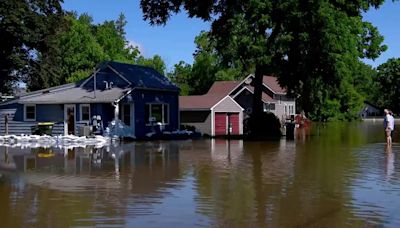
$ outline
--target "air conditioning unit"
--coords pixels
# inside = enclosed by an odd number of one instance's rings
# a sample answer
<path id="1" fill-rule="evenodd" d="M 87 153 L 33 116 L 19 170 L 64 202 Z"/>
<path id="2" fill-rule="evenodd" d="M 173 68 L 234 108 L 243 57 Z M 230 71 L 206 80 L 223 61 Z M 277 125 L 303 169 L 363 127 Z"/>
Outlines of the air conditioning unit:
<path id="1" fill-rule="evenodd" d="M 79 132 L 79 136 L 90 136 L 91 134 L 91 126 L 80 126 L 78 132 Z"/>

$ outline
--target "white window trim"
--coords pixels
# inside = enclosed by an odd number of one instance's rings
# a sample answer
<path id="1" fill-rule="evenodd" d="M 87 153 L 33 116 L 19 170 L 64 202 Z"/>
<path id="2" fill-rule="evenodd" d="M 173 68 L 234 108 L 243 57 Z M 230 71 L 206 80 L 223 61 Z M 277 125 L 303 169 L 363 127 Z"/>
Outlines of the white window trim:
<path id="1" fill-rule="evenodd" d="M 265 102 L 263 106 L 264 110 L 264 112 L 268 112 L 266 111 L 271 112 L 275 112 L 276 108 L 276 103 L 274 102 Z M 272 104 L 274 104 L 274 109 L 266 109 L 267 104 L 268 106 Z"/>
<path id="2" fill-rule="evenodd" d="M 37 112 L 36 105 L 37 104 L 25 104 L 24 107 L 24 121 L 36 121 Z M 33 119 L 28 119 L 27 116 L 27 107 L 34 107 L 35 109 L 35 118 Z"/>
<path id="3" fill-rule="evenodd" d="M 294 105 L 290 105 L 289 107 L 290 107 L 289 111 L 290 115 L 293 115 L 294 113 Z"/>
<path id="4" fill-rule="evenodd" d="M 91 115 L 90 104 L 81 104 L 79 105 L 80 119 L 79 118 L 80 122 L 90 122 L 91 118 Z M 82 111 L 83 107 L 88 107 L 89 109 L 89 120 L 83 120 L 83 113 Z"/>
<path id="5" fill-rule="evenodd" d="M 170 121 L 169 104 L 167 103 L 158 103 L 154 102 L 156 103 L 146 103 L 145 105 L 145 109 L 148 104 L 149 106 L 149 117 L 152 117 L 151 108 L 152 105 L 162 105 L 162 115 L 164 115 L 164 107 L 167 106 L 168 116 L 167 121 L 161 124 L 165 125 L 169 125 Z M 146 126 L 151 126 L 151 124 L 150 123 L 146 123 Z M 145 120 L 146 122 L 149 120 Z"/>

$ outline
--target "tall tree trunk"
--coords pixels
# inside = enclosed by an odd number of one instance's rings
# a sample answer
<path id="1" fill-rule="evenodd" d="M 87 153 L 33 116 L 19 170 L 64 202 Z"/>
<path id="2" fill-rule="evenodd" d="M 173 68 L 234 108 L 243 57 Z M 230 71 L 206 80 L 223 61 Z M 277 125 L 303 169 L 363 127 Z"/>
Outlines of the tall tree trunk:
<path id="1" fill-rule="evenodd" d="M 262 67 L 259 65 L 256 66 L 255 74 L 255 78 L 253 84 L 254 88 L 253 101 L 252 113 L 250 118 L 250 136 L 254 138 L 254 137 L 262 135 L 262 131 L 263 131 L 265 127 L 260 124 L 261 122 L 263 110 L 262 93 L 263 78 L 263 74 Z"/>

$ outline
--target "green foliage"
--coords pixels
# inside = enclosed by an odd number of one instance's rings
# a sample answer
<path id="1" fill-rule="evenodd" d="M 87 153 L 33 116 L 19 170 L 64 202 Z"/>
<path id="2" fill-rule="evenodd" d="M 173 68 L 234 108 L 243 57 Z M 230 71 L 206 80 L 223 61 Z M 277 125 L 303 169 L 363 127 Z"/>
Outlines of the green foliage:
<path id="1" fill-rule="evenodd" d="M 35 90 L 63 84 L 67 82 L 75 82 L 87 77 L 99 63 L 109 60 L 117 61 L 127 63 L 144 65 L 153 67 L 161 73 L 164 74 L 166 70 L 165 62 L 157 55 L 152 58 L 147 59 L 140 55 L 138 48 L 129 44 L 125 37 L 125 31 L 126 21 L 125 17 L 122 13 L 116 21 L 106 21 L 100 24 L 93 24 L 93 19 L 87 14 L 83 14 L 78 16 L 74 13 L 69 13 L 60 20 L 60 24 L 57 28 L 56 32 L 46 39 L 47 48 L 38 53 L 38 57 L 35 63 L 35 67 L 31 72 L 27 80 L 29 90 Z"/>
<path id="2" fill-rule="evenodd" d="M 180 87 L 180 95 L 183 96 L 189 95 L 191 91 L 190 90 L 191 86 L 189 86 L 191 75 L 192 70 L 192 66 L 191 65 L 184 62 L 185 61 L 181 61 L 177 64 L 175 64 L 173 70 L 166 75 L 170 78 L 170 80 Z"/>
<path id="3" fill-rule="evenodd" d="M 93 34 L 92 21 L 91 17 L 83 13 L 78 19 L 70 15 L 67 19 L 71 25 L 69 30 L 65 33 L 61 34 L 59 38 L 59 47 L 61 50 L 61 68 L 64 70 L 66 81 L 71 81 L 71 77 L 76 77 L 81 72 L 89 69 L 93 70 L 98 63 L 106 59 L 106 55 L 103 50 L 104 50 L 97 40 L 95 35 Z"/>
<path id="4" fill-rule="evenodd" d="M 35 58 L 42 50 L 48 48 L 45 44 L 48 37 L 55 33 L 55 29 L 63 15 L 60 2 L 56 0 L 52 1 L 46 1 L 33 0 L 29 1 L 0 1 L 0 35 L 1 39 L 0 46 L 0 93 L 10 93 L 15 84 L 20 81 L 25 79 L 26 75 L 32 70 Z"/>
<path id="5" fill-rule="evenodd" d="M 282 86 L 286 87 L 292 95 L 299 97 L 298 107 L 316 120 L 339 119 L 354 119 L 363 99 L 363 87 L 354 83 L 360 79 L 359 74 L 368 71 L 362 65 L 360 58 L 376 58 L 387 48 L 382 44 L 383 38 L 375 27 L 370 23 L 363 21 L 361 13 L 372 7 L 379 7 L 384 0 L 369 1 L 365 0 L 339 1 L 318 0 L 306 1 L 289 0 L 215 1 L 181 1 L 165 0 L 163 5 L 159 5 L 159 0 L 142 0 L 141 5 L 145 19 L 149 20 L 151 24 L 165 24 L 172 14 L 176 13 L 182 8 L 188 12 L 189 16 L 211 21 L 212 25 L 210 36 L 211 43 L 215 48 L 213 54 L 217 54 L 218 64 L 224 66 L 244 72 L 255 71 L 255 88 L 253 106 L 253 112 L 258 113 L 262 112 L 261 97 L 262 75 L 269 74 L 277 75 Z M 208 80 L 207 72 L 211 72 L 210 68 L 205 68 L 203 73 L 204 81 Z M 201 58 L 204 63 L 210 62 L 210 58 Z M 220 72 L 219 77 L 226 78 Z"/>
<path id="6" fill-rule="evenodd" d="M 194 62 L 192 66 L 183 62 L 174 65 L 174 69 L 169 74 L 169 78 L 181 87 L 181 95 L 195 95 L 205 94 L 212 85 L 214 81 L 228 81 L 241 79 L 249 74 L 250 72 L 243 71 L 243 68 L 239 64 L 228 66 L 230 65 L 224 63 L 221 55 L 217 52 L 214 41 L 211 38 L 207 32 L 201 32 L 195 39 L 195 43 L 197 48 L 194 54 Z"/>
<path id="7" fill-rule="evenodd" d="M 256 124 L 261 125 L 259 126 L 265 129 L 268 129 L 268 131 L 264 131 L 260 134 L 258 134 L 256 138 L 259 139 L 265 138 L 265 137 L 269 138 L 273 138 L 280 137 L 281 135 L 281 125 L 280 121 L 275 114 L 268 112 L 263 112 L 260 119 L 259 120 L 258 119 Z M 251 135 L 251 127 L 253 123 L 250 122 L 255 121 L 255 119 L 250 117 L 251 118 L 247 118 L 244 122 L 244 132 Z"/>
<path id="8" fill-rule="evenodd" d="M 377 72 L 378 72 L 377 76 L 374 81 L 377 88 L 377 92 L 375 95 L 375 100 L 378 106 L 388 108 L 392 110 L 396 113 L 400 113 L 400 58 L 391 58 L 386 62 L 377 67 Z"/>
<path id="9" fill-rule="evenodd" d="M 89 69 L 85 70 L 78 70 L 72 73 L 66 80 L 67 83 L 71 83 L 76 82 L 88 77 L 93 71 L 93 69 Z"/>

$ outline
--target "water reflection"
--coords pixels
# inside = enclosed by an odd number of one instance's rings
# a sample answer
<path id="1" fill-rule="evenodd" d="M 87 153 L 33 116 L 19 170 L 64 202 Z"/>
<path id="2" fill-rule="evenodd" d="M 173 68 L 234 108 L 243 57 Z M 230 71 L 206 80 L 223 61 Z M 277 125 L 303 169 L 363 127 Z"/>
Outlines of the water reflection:
<path id="1" fill-rule="evenodd" d="M 386 161 L 385 165 L 386 169 L 386 179 L 389 180 L 393 175 L 395 171 L 394 160 L 395 162 L 395 154 L 393 152 L 393 148 L 390 146 L 386 146 L 385 149 L 386 157 Z"/>
<path id="2" fill-rule="evenodd" d="M 179 156 L 177 144 L 126 144 L 116 147 L 96 148 L 92 147 L 60 150 L 56 148 L 50 149 L 33 149 L 1 148 L 1 153 L 5 156 L 1 164 L 12 164 L 18 172 L 11 173 L 2 166 L 2 179 L 5 184 L 0 185 L 1 192 L 0 196 L 5 217 L 1 216 L 7 227 L 24 226 L 29 224 L 41 227 L 46 226 L 75 226 L 99 224 L 124 224 L 127 204 L 134 205 L 129 210 L 136 210 L 135 201 L 140 202 L 138 206 L 141 212 L 152 214 L 151 205 L 159 202 L 166 192 L 162 188 L 173 188 L 179 180 Z"/>
<path id="3" fill-rule="evenodd" d="M 394 144 L 390 149 L 383 143 L 377 143 L 375 144 L 367 145 L 360 150 L 356 151 L 356 155 L 359 159 L 358 160 L 363 163 L 360 167 L 359 175 L 351 180 L 352 184 L 349 191 L 352 193 L 351 207 L 354 213 L 359 217 L 368 219 L 368 223 L 374 225 L 383 225 L 391 227 L 399 227 L 400 223 L 400 216 L 397 212 L 400 208 L 400 184 L 398 162 L 396 154 L 400 152 L 400 146 Z"/>
<path id="4" fill-rule="evenodd" d="M 92 147 L 69 149 L 36 149 L 0 148 L 0 218 L 5 227 L 36 226 L 40 227 L 87 226 L 137 226 L 141 227 L 180 226 L 186 227 L 201 226 L 317 227 L 366 226 L 373 225 L 398 227 L 400 219 L 396 212 L 400 209 L 400 183 L 398 162 L 400 149 L 399 144 L 394 144 L 392 148 L 386 148 L 383 142 L 381 124 L 354 123 L 350 124 L 328 124 L 314 127 L 310 132 L 299 133 L 293 141 L 282 140 L 265 142 L 245 142 L 238 140 L 212 140 L 157 142 L 138 142 L 99 148 Z"/>

